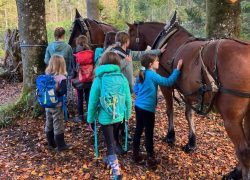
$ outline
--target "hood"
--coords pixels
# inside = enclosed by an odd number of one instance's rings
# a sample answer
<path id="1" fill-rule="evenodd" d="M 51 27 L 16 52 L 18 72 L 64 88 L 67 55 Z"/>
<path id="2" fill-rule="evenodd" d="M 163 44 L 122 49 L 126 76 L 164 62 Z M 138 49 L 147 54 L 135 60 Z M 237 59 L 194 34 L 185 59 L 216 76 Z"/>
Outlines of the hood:
<path id="1" fill-rule="evenodd" d="M 59 52 L 58 53 L 64 52 L 67 47 L 67 44 L 63 41 L 55 41 L 51 43 L 51 46 L 55 53 Z"/>
<path id="2" fill-rule="evenodd" d="M 106 65 L 102 65 L 96 68 L 95 72 L 96 76 L 101 76 L 106 73 L 112 73 L 116 72 L 117 73 L 121 72 L 120 67 L 118 65 L 108 64 Z"/>

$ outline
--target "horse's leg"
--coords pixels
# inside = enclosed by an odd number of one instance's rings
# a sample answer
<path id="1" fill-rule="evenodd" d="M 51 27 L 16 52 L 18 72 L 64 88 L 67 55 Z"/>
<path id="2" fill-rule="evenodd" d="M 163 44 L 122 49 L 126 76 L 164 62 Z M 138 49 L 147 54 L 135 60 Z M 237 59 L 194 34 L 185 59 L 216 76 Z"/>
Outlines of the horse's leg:
<path id="1" fill-rule="evenodd" d="M 244 121 L 243 125 L 244 131 L 247 141 L 247 142 L 250 147 L 250 106 L 249 108 L 244 119 Z"/>
<path id="2" fill-rule="evenodd" d="M 183 148 L 183 150 L 187 153 L 189 153 L 195 151 L 196 147 L 196 138 L 194 122 L 192 116 L 192 110 L 190 106 L 188 105 L 186 105 L 185 108 L 185 116 L 188 122 L 189 130 L 189 134 L 188 138 L 189 138 L 188 142 Z"/>
<path id="3" fill-rule="evenodd" d="M 168 118 L 168 130 L 167 134 L 165 138 L 165 141 L 171 146 L 173 146 L 175 143 L 175 139 L 176 141 L 175 136 L 174 126 L 173 115 L 173 102 L 172 93 L 172 89 L 164 87 L 160 87 L 166 102 L 166 111 Z"/>
<path id="4" fill-rule="evenodd" d="M 245 134 L 243 128 L 243 119 L 245 116 L 247 111 L 248 105 L 248 99 L 245 99 L 225 94 L 222 94 L 217 100 L 217 106 L 221 114 L 224 121 L 224 125 L 228 135 L 232 141 L 235 147 L 237 158 L 238 156 L 240 166 L 242 171 L 243 179 L 250 179 L 250 151 Z M 232 173 L 229 173 L 228 176 L 224 177 L 224 179 L 232 179 Z M 239 174 L 239 168 L 238 166 L 238 171 L 235 173 Z"/>

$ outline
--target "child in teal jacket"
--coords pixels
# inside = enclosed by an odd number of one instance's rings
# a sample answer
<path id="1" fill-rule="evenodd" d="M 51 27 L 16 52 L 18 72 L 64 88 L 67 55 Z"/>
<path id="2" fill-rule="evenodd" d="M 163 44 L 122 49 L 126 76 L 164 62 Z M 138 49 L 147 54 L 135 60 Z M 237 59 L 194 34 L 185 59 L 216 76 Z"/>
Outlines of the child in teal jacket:
<path id="1" fill-rule="evenodd" d="M 129 85 L 127 80 L 122 74 L 120 68 L 120 58 L 116 53 L 112 52 L 106 52 L 100 60 L 100 66 L 96 68 L 95 74 L 95 78 L 92 85 L 90 93 L 88 109 L 88 117 L 87 119 L 88 123 L 93 123 L 97 118 L 101 126 L 107 147 L 107 158 L 108 162 L 112 169 L 112 173 L 115 179 L 121 178 L 121 174 L 119 165 L 117 157 L 115 153 L 115 147 L 114 132 L 115 130 L 123 120 L 123 119 L 128 120 L 131 115 L 132 102 L 131 98 Z M 117 106 L 115 108 L 120 110 L 123 109 L 123 112 L 119 111 L 116 113 L 114 113 L 114 109 L 112 114 L 110 114 L 102 103 L 103 94 L 108 93 L 103 90 L 104 86 L 104 76 L 106 80 L 106 77 L 110 78 L 109 86 L 113 89 L 112 93 L 113 95 L 111 99 L 118 97 Z M 116 82 L 112 81 L 112 74 L 116 74 Z M 113 108 L 114 101 L 112 101 L 112 106 Z M 122 105 L 124 108 L 117 107 Z"/>

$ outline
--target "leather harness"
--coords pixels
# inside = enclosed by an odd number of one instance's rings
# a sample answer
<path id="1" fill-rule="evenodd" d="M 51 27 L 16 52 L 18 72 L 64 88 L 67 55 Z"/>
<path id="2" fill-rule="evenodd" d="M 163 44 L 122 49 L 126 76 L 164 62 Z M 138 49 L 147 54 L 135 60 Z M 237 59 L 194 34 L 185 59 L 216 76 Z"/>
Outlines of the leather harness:
<path id="1" fill-rule="evenodd" d="M 207 115 L 211 110 L 214 104 L 218 92 L 225 93 L 245 98 L 250 98 L 250 92 L 242 92 L 237 90 L 225 88 L 221 85 L 219 78 L 218 71 L 218 55 L 220 46 L 224 39 L 220 39 L 216 45 L 214 60 L 214 65 L 212 74 L 208 71 L 206 66 L 202 58 L 205 50 L 209 45 L 212 41 L 210 40 L 208 41 L 200 47 L 197 55 L 194 59 L 196 60 L 198 58 L 201 63 L 201 71 L 202 83 L 199 89 L 198 89 L 193 92 L 186 93 L 176 84 L 176 88 L 182 100 L 192 108 L 196 113 L 203 115 Z M 167 30 L 170 32 L 161 32 L 154 43 L 153 48 L 159 48 L 163 46 L 179 29 L 174 26 Z M 173 70 L 173 66 L 176 58 L 183 49 L 188 43 L 196 41 L 200 41 L 201 40 L 191 36 L 187 40 L 183 42 L 177 50 L 175 54 L 171 59 L 167 61 L 167 65 L 170 65 L 171 72 Z M 185 97 L 194 95 L 198 93 L 198 103 L 195 107 L 189 102 L 185 98 Z M 205 93 L 212 92 L 212 97 L 206 110 L 204 110 L 205 106 L 204 101 Z M 241 40 L 230 39 L 242 44 L 247 45 L 249 43 L 240 41 Z M 159 64 L 166 72 L 171 73 L 163 66 L 161 62 Z M 204 75 L 209 81 L 210 88 L 205 81 Z"/>

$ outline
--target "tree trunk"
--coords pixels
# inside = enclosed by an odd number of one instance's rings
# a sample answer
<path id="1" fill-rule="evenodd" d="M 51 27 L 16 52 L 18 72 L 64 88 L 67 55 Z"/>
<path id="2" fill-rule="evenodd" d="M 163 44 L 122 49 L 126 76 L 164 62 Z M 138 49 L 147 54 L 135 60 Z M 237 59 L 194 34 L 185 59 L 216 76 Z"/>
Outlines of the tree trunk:
<path id="1" fill-rule="evenodd" d="M 44 56 L 47 44 L 47 36 L 45 14 L 45 0 L 16 0 L 18 12 L 18 22 L 19 32 L 20 36 L 19 37 L 21 49 L 23 69 L 23 92 L 22 96 L 27 96 L 26 99 L 31 107 L 34 105 L 35 101 L 34 93 L 35 91 L 35 79 L 37 75 L 43 73 L 45 66 L 44 61 Z"/>
<path id="2" fill-rule="evenodd" d="M 207 24 L 206 29 L 208 38 L 214 38 L 231 37 L 235 38 L 239 37 L 240 33 L 240 0 L 208 0 L 206 1 L 207 7 L 206 6 L 207 16 Z"/>
<path id="3" fill-rule="evenodd" d="M 100 16 L 99 4 L 99 0 L 86 0 L 87 8 L 87 17 L 91 19 L 99 20 Z"/>

